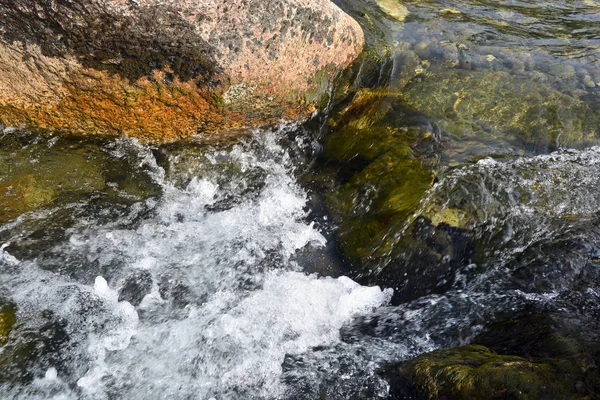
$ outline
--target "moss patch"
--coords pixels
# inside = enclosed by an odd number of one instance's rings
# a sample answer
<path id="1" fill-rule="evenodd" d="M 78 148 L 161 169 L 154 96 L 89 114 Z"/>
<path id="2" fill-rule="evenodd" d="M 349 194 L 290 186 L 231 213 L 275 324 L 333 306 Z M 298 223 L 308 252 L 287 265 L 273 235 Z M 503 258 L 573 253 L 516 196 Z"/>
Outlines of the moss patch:
<path id="1" fill-rule="evenodd" d="M 529 361 L 520 357 L 499 355 L 483 346 L 471 345 L 453 349 L 436 351 L 422 355 L 413 360 L 398 366 L 387 367 L 382 373 L 392 381 L 392 390 L 405 395 L 412 395 L 419 399 L 480 399 L 484 398 L 499 399 L 539 399 L 543 398 L 564 399 L 586 398 L 585 389 L 576 383 L 585 373 L 575 365 L 565 361 L 555 360 L 542 360 L 535 362 Z"/>
<path id="2" fill-rule="evenodd" d="M 349 106 L 333 118 L 329 125 L 335 130 L 326 141 L 323 156 L 328 163 L 336 166 L 341 185 L 327 195 L 327 202 L 340 227 L 339 234 L 341 246 L 345 256 L 361 265 L 371 258 L 385 254 L 391 245 L 388 241 L 390 233 L 410 216 L 433 181 L 433 175 L 415 155 L 411 145 L 422 139 L 409 130 L 400 128 L 398 122 L 403 116 L 400 96 L 382 92 L 365 90 L 358 92 Z"/>
<path id="3" fill-rule="evenodd" d="M 8 341 L 9 336 L 16 321 L 16 308 L 13 304 L 0 302 L 0 347 L 5 345 Z"/>

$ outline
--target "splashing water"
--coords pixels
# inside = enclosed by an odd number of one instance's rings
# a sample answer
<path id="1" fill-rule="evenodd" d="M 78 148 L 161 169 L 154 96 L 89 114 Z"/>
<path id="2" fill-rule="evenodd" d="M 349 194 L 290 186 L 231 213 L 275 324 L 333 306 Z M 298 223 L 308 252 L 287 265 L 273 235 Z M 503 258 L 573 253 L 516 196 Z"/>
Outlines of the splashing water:
<path id="1" fill-rule="evenodd" d="M 57 243 L 50 254 L 60 254 L 65 265 L 57 270 L 50 265 L 57 260 L 49 256 L 21 260 L 10 254 L 10 243 L 3 244 L 0 261 L 3 287 L 19 307 L 18 317 L 33 329 L 44 321 L 42 313 L 61 324 L 57 354 L 38 358 L 32 383 L 0 387 L 5 394 L 44 398 L 150 398 L 159 392 L 164 398 L 275 398 L 284 394 L 285 386 L 281 379 L 282 364 L 286 355 L 300 354 L 316 346 L 330 346 L 340 342 L 340 328 L 355 315 L 367 313 L 389 301 L 391 292 L 374 287 L 362 287 L 345 276 L 336 279 L 305 274 L 293 255 L 306 246 L 323 247 L 326 240 L 306 215 L 307 194 L 295 183 L 289 154 L 277 143 L 276 133 L 262 134 L 253 145 L 238 145 L 227 151 L 205 149 L 191 157 L 170 153 L 167 170 L 159 166 L 150 149 L 124 141 L 111 152 L 117 157 L 136 149 L 139 166 L 145 166 L 163 193 L 135 204 L 119 220 L 101 224 L 88 215 L 68 229 L 68 240 Z M 224 168 L 232 175 L 223 177 Z"/>
<path id="2" fill-rule="evenodd" d="M 564 235 L 580 249 L 597 253 L 595 231 L 589 229 L 598 210 L 597 197 L 588 194 L 597 187 L 598 148 L 497 162 L 490 159 L 451 172 L 429 191 L 421 206 L 421 212 L 454 215 L 474 207 L 473 218 L 462 221 L 482 240 L 511 224 L 525 230 L 494 254 L 486 254 L 479 266 L 471 264 L 457 271 L 455 281 L 446 293 L 425 296 L 394 307 L 384 307 L 392 298 L 392 290 L 361 286 L 346 277 L 325 277 L 305 272 L 320 270 L 301 251 L 327 252 L 323 222 L 308 215 L 309 194 L 295 181 L 298 147 L 308 146 L 299 135 L 290 143 L 288 136 L 297 128 L 283 127 L 276 131 L 259 133 L 252 141 L 224 150 L 190 146 L 154 149 L 123 140 L 103 145 L 110 159 L 128 159 L 133 173 L 147 174 L 159 189 L 132 196 L 121 179 L 106 178 L 108 187 L 118 194 L 107 201 L 93 193 L 82 197 L 70 195 L 64 208 L 51 203 L 0 227 L 0 289 L 17 308 L 17 323 L 0 356 L 3 367 L 11 356 L 16 364 L 0 372 L 2 397 L 53 399 L 153 398 L 157 393 L 166 398 L 264 399 L 363 398 L 388 398 L 389 384 L 378 373 L 381 367 L 437 349 L 471 342 L 498 313 L 537 309 L 563 310 L 569 307 L 573 315 L 591 307 L 593 291 L 572 302 L 582 276 L 597 282 L 597 269 L 585 251 L 577 257 L 545 251 L 554 261 L 511 272 L 514 255 L 533 251 L 549 243 L 548 235 L 536 235 L 538 231 L 554 233 L 553 240 L 560 244 Z M 63 233 L 50 241 L 40 241 L 30 226 L 40 224 L 43 229 L 66 209 L 72 216 Z M 470 203 L 459 202 L 452 196 L 462 190 L 473 194 Z M 553 286 L 542 280 L 559 274 L 562 278 Z M 521 276 L 529 270 L 537 279 Z M 526 221 L 536 221 L 530 230 Z"/>

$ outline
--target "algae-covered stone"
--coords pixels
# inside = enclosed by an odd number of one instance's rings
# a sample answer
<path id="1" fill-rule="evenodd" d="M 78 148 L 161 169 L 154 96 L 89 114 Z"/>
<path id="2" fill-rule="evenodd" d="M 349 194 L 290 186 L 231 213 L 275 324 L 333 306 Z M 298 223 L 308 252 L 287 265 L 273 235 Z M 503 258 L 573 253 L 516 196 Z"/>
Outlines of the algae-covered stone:
<path id="1" fill-rule="evenodd" d="M 404 115 L 401 110 L 401 98 L 396 95 L 367 91 L 357 93 L 352 104 L 330 123 L 338 128 L 326 141 L 323 156 L 329 163 L 338 165 L 338 173 L 343 183 L 327 196 L 328 205 L 340 227 L 339 234 L 341 245 L 346 257 L 360 264 L 387 251 L 386 237 L 392 227 L 397 226 L 407 219 L 433 181 L 433 175 L 416 156 L 411 146 L 423 139 L 417 132 L 399 128 L 398 122 Z"/>
<path id="2" fill-rule="evenodd" d="M 81 139 L 63 136 L 38 135 L 25 131 L 15 131 L 0 137 L 0 223 L 8 222 L 27 212 L 33 211 L 43 207 L 48 207 L 90 199 L 94 196 L 103 196 L 132 202 L 158 193 L 157 185 L 147 173 L 148 168 L 136 152 L 136 147 L 124 142 L 94 138 Z"/>
<path id="3" fill-rule="evenodd" d="M 397 158 L 392 154 L 386 153 L 352 178 L 336 192 L 329 195 L 328 200 L 332 212 L 341 217 L 339 221 L 340 228 L 339 236 L 345 256 L 353 260 L 366 261 L 375 256 L 387 253 L 388 247 L 386 236 L 391 233 L 391 228 L 401 226 L 418 204 L 425 191 L 429 188 L 432 180 L 432 174 L 418 160 L 407 158 Z"/>
<path id="4" fill-rule="evenodd" d="M 326 197 L 327 204 L 337 226 L 339 244 L 344 255 L 354 266 L 353 277 L 364 283 L 381 285 L 395 289 L 393 302 L 403 301 L 427 294 L 442 291 L 452 282 L 452 272 L 468 258 L 471 245 L 460 230 L 446 224 L 432 225 L 430 220 L 415 217 L 420 204 L 435 180 L 434 165 L 438 154 L 444 147 L 441 131 L 434 121 L 407 108 L 401 96 L 383 91 L 364 90 L 358 92 L 349 106 L 332 116 L 329 126 L 333 131 L 327 139 L 321 156 L 336 179 L 333 185 L 329 185 Z"/>
<path id="5" fill-rule="evenodd" d="M 452 133 L 463 137 L 491 135 L 505 137 L 513 141 L 525 143 L 538 151 L 559 146 L 575 146 L 580 147 L 598 142 L 598 135 L 600 131 L 600 111 L 583 101 L 525 77 L 512 75 L 506 72 L 485 70 L 470 71 L 459 69 L 438 68 L 404 91 L 408 105 L 436 119 L 442 128 Z"/>
<path id="6" fill-rule="evenodd" d="M 54 196 L 54 190 L 38 185 L 35 178 L 31 175 L 24 175 L 8 181 L 0 182 L 0 223 L 9 221 L 24 213 L 38 208 L 51 202 Z"/>
<path id="7" fill-rule="evenodd" d="M 39 144 L 34 142 L 21 147 L 13 146 L 9 143 L 0 152 L 0 223 L 9 221 L 25 212 L 31 211 L 51 203 L 57 196 L 71 192 L 83 192 L 87 193 L 105 188 L 105 181 L 103 175 L 104 161 L 101 156 L 102 152 L 98 150 L 94 153 L 84 145 L 78 145 L 77 148 L 65 149 L 60 145 L 53 148 L 54 144 L 48 146 L 47 141 L 43 140 Z"/>
<path id="8" fill-rule="evenodd" d="M 16 322 L 16 309 L 14 305 L 9 303 L 4 303 L 0 300 L 0 347 L 5 345 L 7 343 L 9 335 L 13 327 Z"/>
<path id="9" fill-rule="evenodd" d="M 532 399 L 550 398 L 557 399 L 584 399 L 589 394 L 580 383 L 586 373 L 573 364 L 564 361 L 550 360 L 530 361 L 520 357 L 499 355 L 482 346 L 472 345 L 448 350 L 440 350 L 422 355 L 406 363 L 385 368 L 383 374 L 390 380 L 392 393 L 401 398 L 434 399 L 474 399 L 489 398 Z"/>
<path id="10" fill-rule="evenodd" d="M 384 12 L 398 21 L 402 22 L 410 14 L 407 8 L 397 0 L 376 0 L 376 2 L 381 8 Z"/>
<path id="11" fill-rule="evenodd" d="M 510 267 L 511 271 L 523 264 L 519 274 L 529 278 L 511 277 L 522 289 L 540 291 L 564 288 L 577 282 L 581 268 L 588 268 L 585 262 L 576 268 L 570 268 L 566 253 L 560 254 L 556 262 L 542 263 L 532 259 L 538 250 L 546 254 L 556 254 L 552 249 L 543 249 L 541 240 L 556 232 L 562 232 L 577 221 L 582 230 L 587 228 L 587 221 L 600 210 L 595 191 L 599 184 L 596 174 L 589 172 L 597 169 L 598 149 L 594 148 L 584 151 L 566 151 L 534 157 L 516 159 L 504 156 L 498 159 L 484 158 L 475 164 L 443 173 L 436 185 L 432 187 L 436 170 L 427 160 L 428 155 L 444 154 L 448 146 L 437 138 L 443 134 L 433 121 L 415 117 L 405 105 L 401 96 L 388 94 L 382 91 L 363 91 L 357 93 L 353 102 L 338 115 L 333 116 L 330 123 L 335 129 L 326 140 L 323 156 L 328 166 L 334 170 L 336 182 L 326 196 L 329 208 L 339 229 L 338 234 L 341 250 L 354 266 L 356 277 L 366 283 L 395 288 L 394 302 L 410 300 L 416 296 L 442 292 L 453 285 L 456 272 L 474 264 L 479 266 L 464 273 L 470 277 L 494 267 L 494 259 L 504 265 L 518 256 L 525 249 L 527 254 Z"/>

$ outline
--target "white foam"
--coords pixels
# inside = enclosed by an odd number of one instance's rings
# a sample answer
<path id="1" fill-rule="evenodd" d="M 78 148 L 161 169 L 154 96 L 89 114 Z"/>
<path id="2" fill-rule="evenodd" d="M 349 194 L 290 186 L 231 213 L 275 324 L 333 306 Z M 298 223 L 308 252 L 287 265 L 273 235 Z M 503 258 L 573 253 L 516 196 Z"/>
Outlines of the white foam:
<path id="1" fill-rule="evenodd" d="M 339 342 L 339 328 L 354 315 L 367 312 L 388 302 L 392 294 L 390 290 L 381 291 L 378 287 L 363 287 L 347 278 L 320 278 L 290 271 L 267 273 L 263 288 L 242 299 L 235 293 L 221 293 L 204 306 L 195 308 L 185 320 L 167 323 L 160 326 L 142 327 L 137 334 L 137 340 L 128 348 L 118 354 L 114 364 L 109 369 L 114 372 L 115 382 L 126 381 L 130 385 L 119 389 L 126 398 L 146 398 L 151 394 L 146 391 L 148 387 L 154 387 L 166 396 L 187 395 L 205 398 L 214 395 L 220 398 L 236 398 L 236 393 L 250 393 L 256 398 L 275 398 L 284 390 L 280 383 L 281 365 L 286 354 L 300 354 L 315 346 L 331 345 Z M 165 379 L 165 371 L 178 371 L 169 375 L 169 379 Z M 227 311 L 233 298 L 238 303 Z"/>
<path id="2" fill-rule="evenodd" d="M 65 257 L 85 260 L 81 268 L 96 268 L 98 276 L 88 285 L 37 268 L 36 260 L 10 278 L 16 287 L 14 299 L 22 310 L 52 309 L 56 316 L 67 320 L 75 376 L 61 376 L 65 385 L 77 384 L 77 397 L 106 398 L 117 392 L 121 398 L 149 399 L 160 393 L 163 398 L 274 398 L 283 392 L 280 380 L 284 355 L 302 353 L 312 347 L 339 343 L 339 328 L 354 316 L 389 302 L 392 292 L 361 286 L 346 277 L 335 279 L 305 275 L 292 259 L 296 251 L 306 246 L 323 246 L 327 241 L 313 224 L 306 221 L 307 195 L 295 182 L 288 156 L 271 135 L 266 135 L 259 151 L 236 146 L 231 151 L 210 153 L 200 162 L 215 166 L 215 172 L 206 171 L 193 177 L 186 185 L 170 182 L 147 148 L 140 147 L 140 163 L 152 169 L 154 180 L 162 185 L 163 196 L 151 205 L 151 212 L 137 223 L 99 225 L 85 220 L 56 251 Z M 129 275 L 141 272 L 152 276 L 151 289 L 137 309 L 126 301 L 119 301 L 119 287 Z M 185 307 L 170 304 L 168 284 L 165 293 L 159 288 L 163 281 L 183 286 L 190 294 Z M 243 174 L 224 181 L 219 164 L 224 159 Z M 1 248 L 0 253 L 3 263 L 21 263 Z M 45 382 L 58 375 L 48 369 Z M 64 388 L 62 395 L 72 398 L 72 393 Z M 252 179 L 261 179 L 256 190 Z"/>
<path id="3" fill-rule="evenodd" d="M 7 247 L 11 244 L 9 243 L 5 243 L 1 245 L 0 246 L 0 263 L 6 265 L 10 265 L 14 266 L 19 264 L 19 260 L 15 257 L 7 252 L 5 249 Z"/>
<path id="4" fill-rule="evenodd" d="M 51 380 L 56 380 L 58 376 L 57 370 L 53 367 L 52 367 L 48 369 L 45 374 L 45 379 L 48 380 L 53 381 Z"/>
<path id="5" fill-rule="evenodd" d="M 118 351 L 127 349 L 134 334 L 136 332 L 139 320 L 137 312 L 133 306 L 126 301 L 118 302 L 118 293 L 114 290 L 110 289 L 105 279 L 99 276 L 95 279 L 94 290 L 99 297 L 105 300 L 108 306 L 112 308 L 112 314 L 118 318 L 114 323 L 106 326 L 102 332 L 90 335 L 89 339 L 88 352 L 94 359 L 95 365 L 82 377 L 77 381 L 77 385 L 89 393 L 94 393 L 98 392 L 101 385 L 100 383 L 109 372 L 109 367 L 106 362 L 106 357 L 107 351 Z"/>

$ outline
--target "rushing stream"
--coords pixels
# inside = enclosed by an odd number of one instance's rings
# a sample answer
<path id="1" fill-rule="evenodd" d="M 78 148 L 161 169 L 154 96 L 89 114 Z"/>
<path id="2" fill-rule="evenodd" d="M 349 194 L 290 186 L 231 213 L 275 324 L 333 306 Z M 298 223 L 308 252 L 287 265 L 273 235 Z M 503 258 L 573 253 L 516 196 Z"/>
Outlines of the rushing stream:
<path id="1" fill-rule="evenodd" d="M 600 366 L 600 150 L 598 136 L 600 129 L 600 6 L 596 0 L 543 3 L 516 1 L 409 2 L 354 0 L 336 2 L 359 21 L 366 33 L 368 49 L 346 75 L 340 76 L 328 107 L 304 125 L 286 124 L 254 132 L 237 143 L 212 147 L 198 142 L 152 146 L 121 138 L 80 138 L 4 128 L 0 139 L 0 398 L 50 399 L 294 399 L 407 398 L 385 369 L 430 351 L 476 343 L 502 353 L 538 360 L 553 357 L 578 360 L 586 374 L 572 390 L 597 399 L 599 387 L 593 386 Z"/>
<path id="2" fill-rule="evenodd" d="M 150 150 L 125 140 L 96 146 L 108 159 L 132 157 L 126 168 L 146 175 L 157 192 L 156 196 L 134 198 L 116 177 L 98 176 L 98 187 L 111 188 L 132 205 L 122 209 L 114 199 L 104 201 L 100 192 L 31 214 L 2 227 L 2 289 L 19 308 L 19 319 L 26 321 L 23 330 L 35 330 L 45 323 L 41 337 L 30 337 L 40 356 L 25 368 L 32 379 L 28 386 L 11 388 L 7 393 L 45 397 L 60 393 L 68 397 L 104 398 L 118 395 L 127 398 L 149 399 L 157 389 L 167 398 L 203 398 L 276 397 L 284 391 L 280 379 L 284 355 L 302 353 L 315 346 L 329 346 L 339 342 L 339 328 L 354 315 L 365 313 L 389 301 L 390 292 L 361 286 L 345 277 L 329 278 L 307 273 L 295 253 L 309 245 L 317 253 L 327 242 L 314 223 L 307 220 L 307 194 L 295 181 L 290 156 L 278 143 L 285 128 L 272 133 L 258 133 L 253 143 L 228 150 L 211 150 L 188 154 L 185 149 L 162 154 L 163 169 Z M 43 221 L 32 229 L 45 229 L 67 207 L 73 217 L 61 238 L 54 236 L 41 252 L 38 246 L 32 258 L 27 249 L 37 240 L 27 227 Z M 24 148 L 34 148 L 42 168 L 50 168 L 52 148 L 61 146 L 60 154 L 76 152 L 60 140 L 36 138 Z"/>

